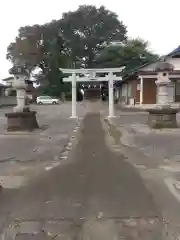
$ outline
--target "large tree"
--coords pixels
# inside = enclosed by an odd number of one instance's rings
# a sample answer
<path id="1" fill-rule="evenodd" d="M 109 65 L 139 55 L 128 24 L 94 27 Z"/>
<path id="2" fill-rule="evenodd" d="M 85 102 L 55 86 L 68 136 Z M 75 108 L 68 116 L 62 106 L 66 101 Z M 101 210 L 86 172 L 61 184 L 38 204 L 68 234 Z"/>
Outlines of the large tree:
<path id="1" fill-rule="evenodd" d="M 40 25 L 26 26 L 20 28 L 15 42 L 10 43 L 7 49 L 7 57 L 12 63 L 18 58 L 22 59 L 28 66 L 39 66 L 44 70 L 52 59 L 52 55 L 57 59 L 60 55 L 64 57 L 61 65 L 68 62 L 69 66 L 74 67 L 77 65 L 82 67 L 84 65 L 89 67 L 93 62 L 96 52 L 105 47 L 110 42 L 114 40 L 122 41 L 126 39 L 126 28 L 121 21 L 119 21 L 116 14 L 108 10 L 103 7 L 97 8 L 91 5 L 83 5 L 73 12 L 64 13 L 60 20 L 54 20 L 48 24 Z M 41 44 L 41 39 L 45 40 L 43 46 Z"/>
<path id="2" fill-rule="evenodd" d="M 17 58 L 18 59 L 25 63 L 28 66 L 34 67 L 38 66 L 44 71 L 50 68 L 50 64 L 55 58 L 58 63 L 62 56 L 66 54 L 63 52 L 65 48 L 65 43 L 59 31 L 58 30 L 58 26 L 56 21 L 52 21 L 51 23 L 43 25 L 37 25 L 21 27 L 19 30 L 18 35 L 15 40 L 15 42 L 10 43 L 7 49 L 7 57 L 13 64 Z"/>
<path id="3" fill-rule="evenodd" d="M 7 58 L 14 64 L 17 59 L 24 63 L 30 71 L 37 67 L 41 68 L 41 74 L 37 75 L 36 73 L 35 77 L 42 82 L 41 80 L 46 83 L 45 89 L 44 91 L 52 95 L 59 95 L 63 89 L 62 82 L 62 75 L 59 70 L 59 66 L 60 67 L 66 66 L 68 55 L 67 57 L 65 43 L 61 35 L 59 28 L 59 22 L 55 21 L 50 22 L 50 23 L 42 25 L 25 26 L 20 28 L 16 40 L 9 45 L 7 49 Z"/>
<path id="4" fill-rule="evenodd" d="M 96 65 L 99 67 L 118 67 L 125 66 L 125 73 L 132 71 L 137 68 L 145 64 L 146 64 L 150 63 L 154 61 L 159 57 L 148 49 L 148 42 L 145 41 L 141 39 L 137 38 L 138 39 L 131 39 L 121 44 L 115 45 L 110 45 L 103 50 L 98 53 L 96 57 Z"/>
<path id="5" fill-rule="evenodd" d="M 103 7 L 97 8 L 95 6 L 87 5 L 79 7 L 76 11 L 72 12 L 64 13 L 61 19 L 52 21 L 50 23 L 42 25 L 37 25 L 21 27 L 14 42 L 10 43 L 7 49 L 7 58 L 13 63 L 18 59 L 25 63 L 30 71 L 37 66 L 41 68 L 43 74 L 38 77 L 38 79 L 46 79 L 49 84 L 45 91 L 54 92 L 57 96 L 58 88 L 65 88 L 60 81 L 60 77 L 62 80 L 62 75 L 59 71 L 59 67 L 65 67 L 69 68 L 80 67 L 92 67 L 94 62 L 95 55 L 99 50 L 104 48 L 108 43 L 114 40 L 123 41 L 126 39 L 126 28 L 121 21 L 119 21 L 116 14 L 108 10 Z"/>
<path id="6" fill-rule="evenodd" d="M 72 61 L 76 63 L 77 61 L 81 63 L 83 67 L 93 67 L 94 59 L 96 54 L 99 50 L 104 48 L 107 44 L 114 40 L 123 41 L 126 39 L 126 28 L 122 22 L 118 20 L 117 14 L 106 9 L 102 5 L 99 9 L 94 6 L 90 5 L 81 5 L 76 11 L 72 12 L 64 13 L 62 18 L 59 23 L 62 31 L 63 36 L 70 51 Z"/>

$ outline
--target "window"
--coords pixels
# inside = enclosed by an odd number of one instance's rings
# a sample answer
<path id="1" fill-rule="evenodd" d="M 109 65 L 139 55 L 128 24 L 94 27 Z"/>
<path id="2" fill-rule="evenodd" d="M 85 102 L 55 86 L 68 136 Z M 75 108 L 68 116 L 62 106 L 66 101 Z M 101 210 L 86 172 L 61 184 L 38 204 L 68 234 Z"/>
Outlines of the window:
<path id="1" fill-rule="evenodd" d="M 43 100 L 44 98 L 44 100 L 49 99 L 51 99 L 51 97 L 47 96 L 43 96 L 39 98 Z"/>

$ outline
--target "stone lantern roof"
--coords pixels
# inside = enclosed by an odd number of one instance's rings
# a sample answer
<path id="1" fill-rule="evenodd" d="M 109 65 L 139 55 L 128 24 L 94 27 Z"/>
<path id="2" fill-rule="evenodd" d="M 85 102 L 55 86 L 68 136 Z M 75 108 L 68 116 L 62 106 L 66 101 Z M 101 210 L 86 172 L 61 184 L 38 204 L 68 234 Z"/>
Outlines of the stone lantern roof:
<path id="1" fill-rule="evenodd" d="M 168 72 L 172 72 L 174 70 L 174 66 L 168 62 L 166 61 L 162 61 L 158 62 L 155 66 L 154 71 L 157 72 L 165 72 L 163 71 Z"/>

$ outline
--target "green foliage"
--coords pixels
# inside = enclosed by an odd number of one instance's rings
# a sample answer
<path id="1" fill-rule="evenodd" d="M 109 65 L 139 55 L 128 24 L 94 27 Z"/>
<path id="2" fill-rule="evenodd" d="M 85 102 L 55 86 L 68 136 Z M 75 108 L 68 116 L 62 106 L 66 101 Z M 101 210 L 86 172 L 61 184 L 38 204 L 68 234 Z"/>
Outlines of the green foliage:
<path id="1" fill-rule="evenodd" d="M 62 82 L 63 74 L 58 70 L 53 70 L 48 73 L 49 80 L 50 79 L 51 79 L 50 83 L 49 81 L 45 84 L 41 84 L 41 85 L 38 89 L 38 95 L 45 94 L 52 96 L 60 97 L 63 91 L 64 92 L 66 93 L 71 91 L 71 83 L 64 83 Z"/>
<path id="2" fill-rule="evenodd" d="M 145 64 L 147 64 L 157 60 L 158 56 L 158 55 L 154 54 L 148 50 L 148 43 L 140 39 L 131 39 L 133 40 L 128 40 L 122 44 L 117 46 L 111 46 L 107 47 L 98 54 L 96 58 L 96 63 L 97 67 L 120 67 L 125 66 L 124 74 L 125 73 L 127 73 Z"/>
<path id="3" fill-rule="evenodd" d="M 126 26 L 120 21 L 115 13 L 108 10 L 104 7 L 97 8 L 92 5 L 82 5 L 75 11 L 71 11 L 63 14 L 61 19 L 52 21 L 46 24 L 21 27 L 14 42 L 10 43 L 7 49 L 7 57 L 13 64 L 17 59 L 24 63 L 31 72 L 37 66 L 41 68 L 41 73 L 34 76 L 41 85 L 38 89 L 39 94 L 46 94 L 59 97 L 62 92 L 70 93 L 71 89 L 71 84 L 62 82 L 63 74 L 58 70 L 61 68 L 102 67 L 117 67 L 126 66 L 125 71 L 130 71 L 136 67 L 154 60 L 158 57 L 147 50 L 147 43 L 139 39 L 127 40 L 126 32 Z M 125 44 L 117 47 L 109 46 L 109 43 L 115 40 Z"/>
<path id="4" fill-rule="evenodd" d="M 76 11 L 72 12 L 64 13 L 61 21 L 60 22 L 60 26 L 65 40 L 69 49 L 71 49 L 71 58 L 75 61 L 79 61 L 86 67 L 92 67 L 94 60 L 95 55 L 97 51 L 104 48 L 108 43 L 114 40 L 122 41 L 126 39 L 126 28 L 121 21 L 119 21 L 116 14 L 106 9 L 102 5 L 99 9 L 94 6 L 90 5 L 81 5 Z"/>
<path id="5" fill-rule="evenodd" d="M 116 14 L 106 9 L 102 5 L 99 9 L 91 5 L 81 5 L 76 11 L 64 13 L 62 19 L 55 20 L 47 24 L 41 25 L 26 26 L 20 28 L 15 42 L 9 44 L 7 51 L 7 58 L 13 62 L 17 58 L 21 58 L 27 65 L 40 66 L 44 70 L 49 67 L 49 63 L 53 57 L 59 58 L 58 62 L 61 67 L 65 63 L 69 65 L 78 65 L 78 63 L 82 66 L 86 65 L 87 66 L 92 65 L 94 59 L 95 53 L 106 46 L 110 41 L 114 40 L 123 41 L 126 37 L 126 27 L 118 19 Z M 42 47 L 41 43 L 42 37 L 44 42 Z"/>

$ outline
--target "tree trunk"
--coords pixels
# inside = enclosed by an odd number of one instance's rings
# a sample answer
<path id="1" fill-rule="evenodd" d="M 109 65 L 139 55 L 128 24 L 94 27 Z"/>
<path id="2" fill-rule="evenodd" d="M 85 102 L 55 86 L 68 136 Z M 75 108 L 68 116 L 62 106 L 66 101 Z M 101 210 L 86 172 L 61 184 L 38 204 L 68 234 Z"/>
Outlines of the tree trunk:
<path id="1" fill-rule="evenodd" d="M 94 54 L 92 50 L 93 49 L 90 49 L 88 55 L 87 64 L 87 68 L 93 68 L 94 58 Z"/>

